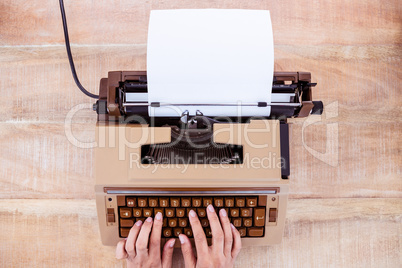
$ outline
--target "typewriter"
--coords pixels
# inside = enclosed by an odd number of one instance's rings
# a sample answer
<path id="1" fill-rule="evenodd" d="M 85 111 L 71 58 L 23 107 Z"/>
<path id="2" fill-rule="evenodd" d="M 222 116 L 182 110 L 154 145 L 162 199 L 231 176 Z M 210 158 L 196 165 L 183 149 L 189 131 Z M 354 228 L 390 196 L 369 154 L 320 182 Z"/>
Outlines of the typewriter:
<path id="1" fill-rule="evenodd" d="M 187 216 L 191 209 L 197 213 L 208 239 L 212 237 L 205 209 L 211 203 L 216 210 L 225 209 L 231 221 L 241 234 L 243 246 L 276 244 L 281 242 L 284 228 L 289 188 L 290 163 L 289 158 L 289 129 L 287 118 L 304 117 L 314 114 L 322 114 L 323 102 L 312 100 L 312 89 L 316 84 L 311 82 L 311 74 L 307 72 L 274 72 L 272 86 L 267 84 L 267 94 L 271 94 L 271 101 L 235 105 L 271 108 L 267 116 L 226 116 L 203 113 L 197 104 L 185 104 L 189 108 L 174 116 L 158 116 L 150 114 L 151 108 L 158 109 L 165 103 L 150 102 L 146 71 L 116 71 L 108 73 L 108 77 L 100 80 L 99 96 L 89 92 L 81 85 L 77 76 L 71 51 L 63 1 L 59 0 L 67 54 L 75 83 L 84 94 L 97 100 L 93 107 L 97 114 L 95 159 L 96 173 L 96 204 L 102 243 L 114 247 L 118 241 L 127 237 L 130 229 L 136 221 L 155 216 L 160 211 L 164 216 L 162 235 L 164 240 L 184 234 L 192 239 L 193 235 Z M 227 104 L 203 103 L 204 107 L 210 105 L 218 109 Z M 264 32 L 270 15 L 264 10 Z"/>
<path id="2" fill-rule="evenodd" d="M 214 118 L 203 115 L 201 110 L 192 115 L 186 111 L 176 117 L 151 117 L 148 113 L 148 106 L 159 107 L 160 103 L 147 103 L 147 75 L 145 71 L 117 71 L 108 73 L 108 77 L 100 80 L 99 98 L 94 106 L 98 118 L 96 132 L 98 146 L 95 151 L 96 163 L 96 202 L 102 243 L 111 246 L 127 236 L 134 223 L 161 212 L 164 217 L 162 234 L 164 239 L 176 237 L 183 233 L 192 238 L 192 232 L 188 219 L 188 212 L 192 209 L 198 214 L 207 238 L 211 238 L 211 231 L 206 214 L 206 207 L 211 203 L 217 210 L 225 208 L 231 221 L 241 234 L 243 246 L 276 244 L 281 242 L 284 228 L 289 188 L 290 165 L 289 160 L 289 128 L 286 118 L 305 117 L 311 114 L 321 114 L 323 110 L 322 102 L 312 100 L 312 89 L 316 84 L 311 82 L 311 74 L 306 72 L 274 72 L 271 104 L 257 104 L 262 106 L 271 105 L 270 117 L 238 117 Z"/>

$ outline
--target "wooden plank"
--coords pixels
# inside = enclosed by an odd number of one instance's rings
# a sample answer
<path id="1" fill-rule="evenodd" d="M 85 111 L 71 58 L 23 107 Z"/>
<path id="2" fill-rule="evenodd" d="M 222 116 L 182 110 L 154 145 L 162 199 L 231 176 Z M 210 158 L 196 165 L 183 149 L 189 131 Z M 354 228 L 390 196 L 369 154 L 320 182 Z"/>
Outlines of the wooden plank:
<path id="1" fill-rule="evenodd" d="M 17 120 L 64 122 L 66 115 L 74 105 L 85 103 L 94 103 L 95 101 L 82 94 L 76 86 L 72 77 L 64 47 L 59 46 L 47 48 L 3 48 L 4 54 L 9 56 L 1 57 L 0 77 L 2 77 L 0 90 L 3 96 L 0 101 L 0 112 L 3 116 L 0 121 Z M 76 65 L 78 76 L 82 83 L 89 91 L 98 93 L 100 78 L 105 77 L 110 70 L 120 70 L 124 68 L 137 70 L 145 69 L 145 59 L 144 50 L 139 50 L 135 47 L 124 48 L 118 47 L 116 51 L 109 47 L 102 47 L 95 52 L 92 47 L 85 47 L 73 51 L 76 56 Z M 96 116 L 91 110 L 79 116 L 86 115 L 84 120 L 93 120 Z M 134 60 L 133 55 L 137 55 L 138 59 Z"/>
<path id="2" fill-rule="evenodd" d="M 326 123 L 309 126 L 302 133 L 302 125 L 292 125 L 290 148 L 291 157 L 290 162 L 291 167 L 290 186 L 291 197 L 296 198 L 341 197 L 402 197 L 401 171 L 402 163 L 401 153 L 402 143 L 401 122 L 381 124 L 364 123 L 360 124 L 344 124 L 328 121 Z M 314 151 L 319 155 L 314 155 L 308 148 Z M 301 135 L 305 137 L 304 142 Z"/>
<path id="3" fill-rule="evenodd" d="M 64 126 L 60 124 L 37 124 L 14 123 L 0 123 L 1 160 L 0 177 L 1 198 L 90 198 L 94 198 L 94 185 L 93 150 L 78 148 L 70 143 L 66 137 Z M 74 125 L 72 132 L 79 141 L 86 142 L 94 141 L 95 122 L 88 124 L 78 124 Z"/>
<path id="4" fill-rule="evenodd" d="M 401 255 L 400 241 L 402 203 L 400 199 L 334 199 L 320 200 L 311 199 L 307 200 L 290 200 L 283 242 L 279 245 L 243 248 L 236 262 L 236 267 L 399 267 Z M 106 247 L 101 244 L 94 200 L 62 200 L 58 199 L 36 200 L 6 200 L 0 201 L 0 266 L 5 267 L 27 266 L 32 267 L 40 266 L 105 267 L 123 267 L 124 261 L 114 260 L 114 247 Z M 175 267 L 183 267 L 183 263 L 180 248 L 174 254 Z"/>
<path id="5" fill-rule="evenodd" d="M 66 10 L 72 43 L 89 44 L 145 44 L 150 10 L 155 9 L 200 8 L 266 9 L 271 11 L 272 22 L 275 41 L 279 44 L 308 44 L 312 45 L 323 44 L 401 44 L 401 22 L 400 1 L 394 0 L 385 2 L 378 0 L 370 0 L 363 3 L 359 1 L 340 1 L 334 0 L 322 2 L 311 0 L 301 2 L 289 0 L 279 1 L 234 1 L 228 0 L 216 1 L 212 0 L 196 1 L 187 0 L 183 1 L 175 0 L 158 1 L 154 0 L 144 2 L 124 0 L 116 2 L 83 0 L 85 1 L 65 1 Z M 63 43 L 63 39 L 61 22 L 58 1 L 23 1 L 16 5 L 14 1 L 8 0 L 1 2 L 0 11 L 1 24 L 0 33 L 3 45 L 29 45 Z"/>
<path id="6" fill-rule="evenodd" d="M 317 87 L 313 89 L 313 99 L 322 101 L 327 105 L 334 102 L 338 102 L 339 108 L 339 121 L 346 122 L 351 120 L 355 123 L 363 121 L 370 122 L 384 121 L 395 122 L 397 117 L 401 114 L 402 97 L 399 91 L 402 80 L 402 71 L 400 67 L 400 49 L 395 46 L 374 46 L 374 48 L 363 48 L 336 46 L 329 48 L 322 46 L 280 46 L 275 47 L 275 71 L 311 71 L 313 81 L 318 83 Z M 21 121 L 39 121 L 64 122 L 66 114 L 77 104 L 95 102 L 79 92 L 72 78 L 64 46 L 48 47 L 0 48 L 0 54 L 5 56 L 0 57 L 0 92 L 2 96 L 0 103 L 1 121 L 16 120 Z M 142 46 L 89 46 L 73 47 L 78 75 L 82 83 L 89 91 L 97 93 L 100 79 L 107 76 L 108 71 L 115 70 L 146 70 L 146 48 Z M 84 113 L 80 113 L 79 117 L 84 120 L 92 121 L 95 116 L 92 111 L 88 110 Z"/>
<path id="7" fill-rule="evenodd" d="M 292 198 L 376 197 L 402 197 L 401 173 L 402 161 L 401 147 L 402 148 L 401 122 L 369 123 L 345 123 L 323 119 L 323 121 L 306 127 L 303 133 L 305 141 L 301 140 L 303 124 L 298 122 L 291 124 L 290 149 L 291 160 L 290 192 Z M 94 157 L 92 149 L 78 148 L 66 134 L 64 124 L 12 122 L 10 123 L 0 123 L 0 198 L 92 198 L 94 194 L 95 175 L 94 170 Z M 85 122 L 77 120 L 72 126 L 72 133 L 77 141 L 89 143 L 95 140 L 95 121 Z M 334 144 L 337 137 L 339 144 L 327 156 L 325 154 L 327 144 Z M 308 148 L 324 155 L 313 155 Z M 335 134 L 333 128 L 334 123 L 338 128 Z"/>

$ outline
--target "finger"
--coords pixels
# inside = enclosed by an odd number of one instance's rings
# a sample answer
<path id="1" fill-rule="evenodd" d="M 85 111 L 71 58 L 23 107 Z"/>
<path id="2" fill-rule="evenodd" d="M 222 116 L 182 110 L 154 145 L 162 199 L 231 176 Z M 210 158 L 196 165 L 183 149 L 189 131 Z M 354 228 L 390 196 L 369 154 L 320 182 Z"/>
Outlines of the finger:
<path id="1" fill-rule="evenodd" d="M 190 210 L 189 215 L 190 222 L 193 233 L 194 239 L 195 244 L 198 256 L 203 256 L 207 254 L 208 252 L 208 245 L 204 231 L 198 218 L 194 210 Z"/>
<path id="2" fill-rule="evenodd" d="M 121 240 L 123 241 L 119 241 L 116 247 L 116 258 L 120 260 L 120 259 L 124 259 L 127 258 L 127 252 L 125 250 L 125 246 L 126 240 Z"/>
<path id="3" fill-rule="evenodd" d="M 135 257 L 136 253 L 135 248 L 135 244 L 142 225 L 142 221 L 137 221 L 130 230 L 130 231 L 125 244 L 125 249 L 127 253 L 130 257 Z"/>
<path id="4" fill-rule="evenodd" d="M 233 224 L 231 224 L 232 231 L 233 237 L 233 246 L 231 254 L 233 259 L 235 259 L 239 253 L 241 249 L 242 245 L 241 241 L 241 237 L 239 231 L 235 228 Z"/>
<path id="5" fill-rule="evenodd" d="M 145 221 L 141 229 L 136 242 L 136 251 L 137 255 L 141 255 L 146 256 L 148 255 L 148 242 L 150 234 L 152 227 L 152 218 L 150 217 L 148 217 Z"/>
<path id="6" fill-rule="evenodd" d="M 214 250 L 218 250 L 218 251 L 223 253 L 224 238 L 224 234 L 222 228 L 215 210 L 211 204 L 207 206 L 207 214 L 209 221 L 212 233 L 212 245 L 214 249 Z"/>
<path id="7" fill-rule="evenodd" d="M 174 248 L 174 247 L 176 240 L 174 239 L 170 239 L 165 243 L 162 254 L 162 267 L 165 268 L 171 268 L 172 266 L 172 259 Z"/>
<path id="8" fill-rule="evenodd" d="M 162 227 L 163 223 L 162 214 L 163 213 L 159 212 L 155 215 L 155 218 L 152 229 L 149 246 L 149 254 L 152 256 L 160 256 L 161 239 Z"/>
<path id="9" fill-rule="evenodd" d="M 227 256 L 231 256 L 231 252 L 233 243 L 233 239 L 232 230 L 230 224 L 229 218 L 228 218 L 226 210 L 222 209 L 221 209 L 219 213 L 220 215 L 220 219 L 223 230 L 224 236 L 224 255 Z"/>
<path id="10" fill-rule="evenodd" d="M 190 241 L 186 235 L 182 234 L 179 235 L 179 241 L 180 239 L 182 253 L 184 261 L 185 267 L 195 267 L 196 263 L 196 259 L 194 255 L 193 249 Z"/>

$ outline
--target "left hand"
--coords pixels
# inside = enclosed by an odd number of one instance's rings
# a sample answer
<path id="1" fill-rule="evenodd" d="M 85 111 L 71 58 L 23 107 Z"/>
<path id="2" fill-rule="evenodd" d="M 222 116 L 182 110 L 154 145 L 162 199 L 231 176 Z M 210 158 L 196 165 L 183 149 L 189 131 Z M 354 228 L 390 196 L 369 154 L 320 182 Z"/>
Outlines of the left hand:
<path id="1" fill-rule="evenodd" d="M 162 228 L 163 222 L 162 215 L 159 211 L 155 217 L 154 223 L 151 217 L 147 218 L 144 223 L 137 221 L 131 229 L 127 238 L 119 242 L 116 249 L 116 259 L 127 259 L 127 267 L 131 268 L 138 267 L 153 267 L 172 268 L 172 257 L 174 248 L 175 240 L 174 238 L 167 241 L 164 246 L 162 256 L 161 255 L 161 242 Z"/>

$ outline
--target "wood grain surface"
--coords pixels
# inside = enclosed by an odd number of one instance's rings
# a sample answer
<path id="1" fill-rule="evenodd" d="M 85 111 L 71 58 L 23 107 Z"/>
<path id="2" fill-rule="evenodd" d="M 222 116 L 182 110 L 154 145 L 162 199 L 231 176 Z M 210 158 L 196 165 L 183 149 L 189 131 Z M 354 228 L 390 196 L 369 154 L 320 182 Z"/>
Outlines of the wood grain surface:
<path id="1" fill-rule="evenodd" d="M 401 44 L 401 35 L 400 22 L 402 17 L 400 0 L 383 1 L 379 0 L 358 1 L 336 0 L 324 1 L 307 0 L 300 2 L 292 0 L 275 1 L 257 0 L 234 1 L 230 0 L 203 0 L 199 1 L 185 0 L 180 1 L 176 0 L 120 1 L 110 0 L 94 1 L 90 0 L 72 1 L 66 0 L 65 6 L 73 43 L 90 44 L 131 44 L 146 43 L 148 21 L 150 11 L 154 9 L 205 8 L 262 9 L 271 10 L 275 42 L 279 44 L 289 44 L 293 45 L 303 43 L 318 45 L 335 44 L 345 45 L 350 44 L 366 45 L 379 44 Z M 2 27 L 0 33 L 6 41 L 2 41 L 8 45 L 37 45 L 61 43 L 63 39 L 58 1 L 46 0 L 35 1 L 21 0 L 17 1 L 3 0 L 0 7 L 0 16 L 2 24 L 6 23 L 8 27 Z"/>
<path id="2" fill-rule="evenodd" d="M 399 199 L 316 199 L 290 200 L 283 242 L 279 245 L 243 248 L 236 263 L 236 267 L 400 267 L 402 203 Z M 101 244 L 94 200 L 76 200 L 56 199 L 33 200 L 10 199 L 0 202 L 0 267 L 123 267 L 125 261 L 117 261 L 114 255 L 115 247 L 106 247 Z M 184 267 L 180 249 L 176 249 L 174 256 L 174 267 Z"/>
<path id="3" fill-rule="evenodd" d="M 334 47 L 328 51 L 318 48 L 302 46 L 295 48 L 278 45 L 276 49 L 275 70 L 296 70 L 311 71 L 313 78 L 318 84 L 313 93 L 314 99 L 323 100 L 327 112 L 315 123 L 303 129 L 304 119 L 292 119 L 291 150 L 291 194 L 292 198 L 373 197 L 400 197 L 402 189 L 401 178 L 402 156 L 401 122 L 402 100 L 399 84 L 401 80 L 400 57 L 396 56 L 397 48 L 371 49 L 371 53 L 352 59 L 348 51 L 336 51 Z M 0 196 L 4 198 L 54 198 L 92 198 L 94 182 L 93 165 L 93 152 L 89 149 L 81 149 L 72 145 L 65 133 L 65 121 L 67 116 L 76 105 L 86 105 L 86 109 L 79 110 L 72 118 L 72 132 L 80 142 L 90 142 L 94 140 L 95 113 L 90 109 L 93 101 L 79 92 L 72 79 L 63 46 L 47 48 L 42 47 L 28 48 L 0 48 L 5 52 L 1 58 L 0 73 L 3 78 L 1 89 L 6 97 L 0 98 L 0 110 L 3 116 L 0 120 L 1 131 L 0 135 L 2 166 L 0 181 Z M 109 70 L 145 70 L 145 48 L 141 46 L 85 47 L 79 46 L 74 48 L 78 73 L 84 85 L 96 92 L 100 78 L 106 76 Z M 316 158 L 307 148 L 325 154 L 327 144 L 335 137 L 339 140 L 337 146 L 322 159 Z"/>
<path id="4" fill-rule="evenodd" d="M 402 2 L 397 0 L 340 1 L 292 0 L 277 1 L 255 0 L 240 1 L 228 0 L 162 0 L 137 1 L 122 0 L 80 1 L 66 0 L 65 4 L 77 73 L 83 85 L 92 92 L 97 93 L 100 79 L 113 70 L 146 70 L 146 44 L 149 13 L 152 9 L 199 8 L 226 8 L 269 9 L 271 13 L 275 46 L 275 71 L 309 71 L 317 85 L 313 90 L 313 99 L 324 101 L 325 113 L 321 116 L 312 116 L 307 119 L 292 119 L 290 142 L 291 148 L 291 199 L 283 244 L 275 246 L 243 249 L 236 266 L 244 267 L 400 267 L 402 263 L 401 247 L 402 183 L 402 98 L 401 94 L 402 72 L 401 64 L 402 46 Z M 65 51 L 58 1 L 48 0 L 2 0 L 0 6 L 0 267 L 44 266 L 91 267 L 121 267 L 124 263 L 114 260 L 114 248 L 103 247 L 100 243 L 94 203 L 93 149 L 76 147 L 77 142 L 90 144 L 94 139 L 96 117 L 91 108 L 93 101 L 79 92 L 72 78 Z M 182 267 L 180 252 L 176 252 L 177 267 Z"/>

